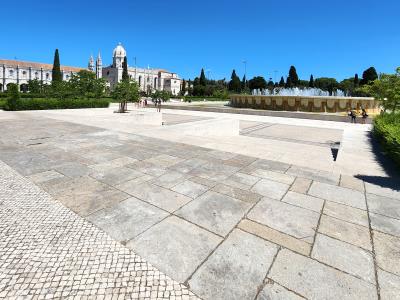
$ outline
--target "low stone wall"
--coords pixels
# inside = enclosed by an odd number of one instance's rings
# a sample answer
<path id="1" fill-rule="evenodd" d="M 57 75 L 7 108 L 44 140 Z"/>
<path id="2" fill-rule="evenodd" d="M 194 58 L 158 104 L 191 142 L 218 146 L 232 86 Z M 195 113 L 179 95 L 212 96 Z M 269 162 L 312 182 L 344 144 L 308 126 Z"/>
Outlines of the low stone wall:
<path id="1" fill-rule="evenodd" d="M 373 98 L 363 97 L 341 97 L 319 96 L 277 96 L 245 95 L 231 95 L 231 106 L 235 107 L 244 108 L 264 109 L 268 110 L 287 111 L 321 112 L 337 113 L 338 112 L 346 112 L 351 109 L 362 110 L 360 109 L 365 108 L 369 114 L 376 114 L 380 112 L 379 102 Z"/>

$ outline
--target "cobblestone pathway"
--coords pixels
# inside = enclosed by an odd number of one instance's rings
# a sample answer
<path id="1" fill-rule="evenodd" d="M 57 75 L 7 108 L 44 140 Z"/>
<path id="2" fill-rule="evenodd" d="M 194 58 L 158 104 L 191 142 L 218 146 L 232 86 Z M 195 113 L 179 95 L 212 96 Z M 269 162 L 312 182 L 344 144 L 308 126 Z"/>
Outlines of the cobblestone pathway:
<path id="1" fill-rule="evenodd" d="M 55 201 L 46 193 L 0 161 L 0 299 L 51 299 L 55 298 L 100 299 L 198 299 L 187 288 L 166 276 L 133 252 L 112 239 L 106 234 L 59 203 Z"/>

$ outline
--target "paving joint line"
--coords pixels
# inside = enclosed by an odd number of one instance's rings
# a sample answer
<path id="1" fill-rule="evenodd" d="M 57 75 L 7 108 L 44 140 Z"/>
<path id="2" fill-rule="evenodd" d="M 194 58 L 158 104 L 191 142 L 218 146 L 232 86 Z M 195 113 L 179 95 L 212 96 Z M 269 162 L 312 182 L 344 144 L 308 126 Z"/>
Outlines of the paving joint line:
<path id="1" fill-rule="evenodd" d="M 366 190 L 365 181 L 363 181 L 364 187 L 364 198 L 366 205 L 367 213 L 369 228 L 370 241 L 372 249 L 372 253 L 374 266 L 374 271 L 376 286 L 376 290 L 378 298 L 378 300 L 381 300 L 380 288 L 378 276 L 378 264 L 376 259 L 376 255 L 374 241 L 374 233 L 372 227 L 368 203 Z"/>

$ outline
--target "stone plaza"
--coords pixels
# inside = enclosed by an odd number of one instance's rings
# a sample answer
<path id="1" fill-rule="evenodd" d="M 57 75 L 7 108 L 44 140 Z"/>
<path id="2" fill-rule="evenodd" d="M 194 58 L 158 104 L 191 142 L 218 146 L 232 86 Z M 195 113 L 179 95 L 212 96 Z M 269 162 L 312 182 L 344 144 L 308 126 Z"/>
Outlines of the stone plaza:
<path id="1" fill-rule="evenodd" d="M 162 109 L 162 124 L 147 122 L 134 122 L 135 109 L 129 114 L 113 114 L 114 106 L 107 109 L 93 109 L 17 112 L 0 112 L 0 299 L 259 299 L 400 299 L 400 179 L 384 168 L 368 138 L 372 126 L 328 121 Z M 155 110 L 148 108 L 135 112 L 140 115 L 153 114 Z"/>

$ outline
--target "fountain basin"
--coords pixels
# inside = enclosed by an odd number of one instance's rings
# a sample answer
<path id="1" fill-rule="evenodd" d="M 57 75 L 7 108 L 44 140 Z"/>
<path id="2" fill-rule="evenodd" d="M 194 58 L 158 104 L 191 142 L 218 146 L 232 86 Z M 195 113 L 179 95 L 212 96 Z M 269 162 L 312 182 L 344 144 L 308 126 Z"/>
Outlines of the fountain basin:
<path id="1" fill-rule="evenodd" d="M 291 96 L 269 95 L 243 95 L 235 94 L 230 96 L 230 102 L 232 107 L 261 109 L 283 111 L 295 111 L 327 113 L 335 113 L 346 112 L 351 109 L 360 110 L 364 107 L 368 114 L 378 114 L 380 111 L 380 102 L 371 97 L 345 97 L 323 96 Z"/>

